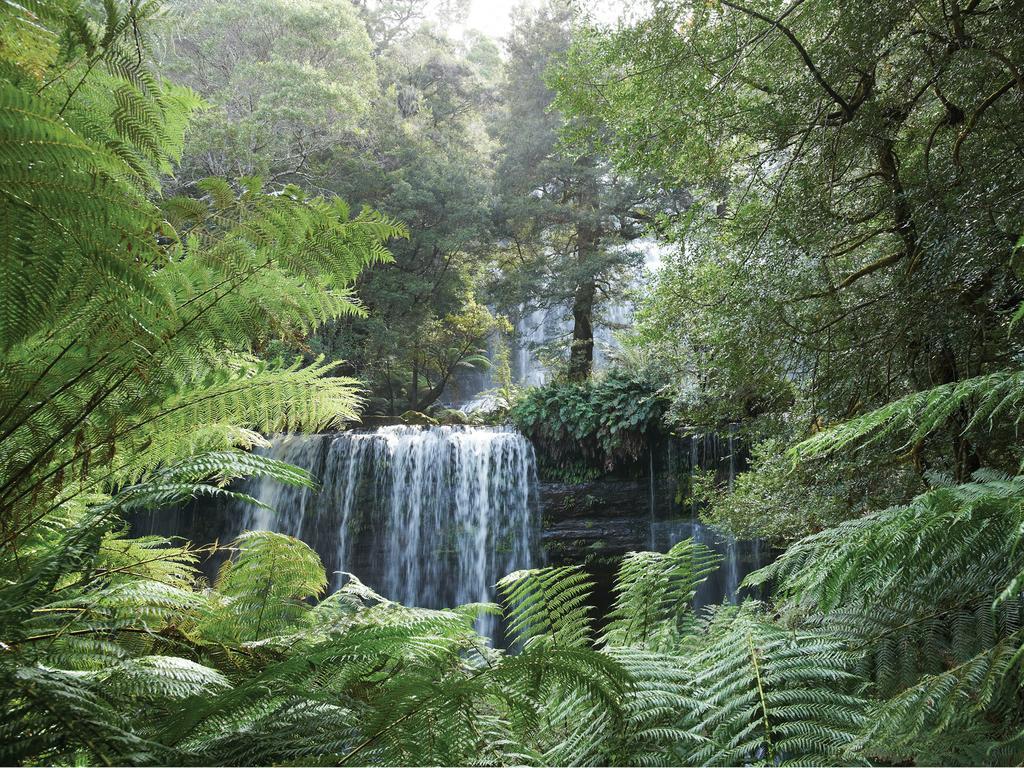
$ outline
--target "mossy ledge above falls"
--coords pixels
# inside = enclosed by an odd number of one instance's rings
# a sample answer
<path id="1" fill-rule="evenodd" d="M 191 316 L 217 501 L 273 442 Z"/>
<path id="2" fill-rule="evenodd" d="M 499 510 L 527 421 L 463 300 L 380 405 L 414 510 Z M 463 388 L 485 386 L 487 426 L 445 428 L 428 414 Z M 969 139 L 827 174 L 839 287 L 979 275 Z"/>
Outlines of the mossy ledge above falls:
<path id="1" fill-rule="evenodd" d="M 638 477 L 649 473 L 649 457 L 653 444 L 661 440 L 663 431 L 661 425 L 668 403 L 650 383 L 613 370 L 600 377 L 578 382 L 557 382 L 524 391 L 508 412 L 509 419 L 533 443 L 537 456 L 540 480 L 574 483 L 597 479 L 608 475 Z"/>

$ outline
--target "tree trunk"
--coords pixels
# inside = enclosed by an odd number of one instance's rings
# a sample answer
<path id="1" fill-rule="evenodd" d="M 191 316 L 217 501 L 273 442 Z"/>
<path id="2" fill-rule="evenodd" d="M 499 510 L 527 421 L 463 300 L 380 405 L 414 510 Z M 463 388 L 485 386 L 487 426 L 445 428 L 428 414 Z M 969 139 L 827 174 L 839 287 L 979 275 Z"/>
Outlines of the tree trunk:
<path id="1" fill-rule="evenodd" d="M 594 344 L 593 329 L 593 311 L 596 292 L 596 287 L 594 279 L 589 279 L 577 286 L 574 296 L 573 307 L 573 333 L 568 374 L 571 380 L 580 381 L 587 379 L 592 372 Z"/>
<path id="2" fill-rule="evenodd" d="M 576 254 L 579 278 L 573 296 L 573 331 L 568 374 L 571 381 L 585 381 L 592 373 L 594 345 L 593 319 L 597 288 L 595 271 L 600 241 L 600 233 L 596 212 L 598 193 L 596 179 L 594 175 L 592 158 L 587 157 L 578 162 L 588 169 L 579 190 L 579 207 L 576 228 Z"/>
<path id="3" fill-rule="evenodd" d="M 967 407 L 961 406 L 952 413 L 950 419 L 952 450 L 954 461 L 954 479 L 958 482 L 967 482 L 981 465 L 980 456 L 976 448 L 964 433 L 972 415 Z M 962 380 L 961 368 L 958 364 L 953 345 L 946 339 L 942 339 L 932 354 L 929 386 L 947 384 Z"/>
<path id="4" fill-rule="evenodd" d="M 449 380 L 449 376 L 444 376 L 438 384 L 434 386 L 429 386 L 429 379 L 428 382 L 428 388 L 424 394 L 417 399 L 413 400 L 410 407 L 414 410 L 424 412 L 440 398 Z"/>

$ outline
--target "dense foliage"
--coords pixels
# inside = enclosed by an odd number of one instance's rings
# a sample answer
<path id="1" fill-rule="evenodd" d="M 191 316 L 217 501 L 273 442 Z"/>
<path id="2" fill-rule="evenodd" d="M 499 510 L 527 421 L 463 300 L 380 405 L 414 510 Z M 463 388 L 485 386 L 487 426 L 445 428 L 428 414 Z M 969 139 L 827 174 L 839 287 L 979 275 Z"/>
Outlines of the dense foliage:
<path id="1" fill-rule="evenodd" d="M 577 118 L 575 138 L 610 154 L 620 172 L 655 172 L 692 188 L 695 202 L 684 215 L 660 215 L 657 231 L 676 245 L 645 302 L 632 343 L 642 350 L 650 375 L 670 382 L 671 418 L 692 425 L 739 421 L 753 445 L 752 469 L 728 489 L 697 483 L 707 519 L 739 535 L 765 535 L 790 545 L 778 562 L 750 579 L 774 584 L 773 604 L 784 626 L 818 628 L 858 655 L 857 670 L 868 683 L 867 726 L 848 751 L 870 761 L 927 764 L 1004 764 L 1021 760 L 1019 518 L 1024 501 L 1020 484 L 1021 232 L 1022 43 L 1018 3 L 724 2 L 659 2 L 621 27 L 582 34 L 557 77 L 560 108 Z"/>
<path id="2" fill-rule="evenodd" d="M 498 66 L 485 41 L 454 63 L 446 40 L 412 47 L 408 4 L 282 3 L 188 5 L 172 6 L 197 25 L 214 6 L 221 27 L 166 31 L 153 3 L 35 0 L 0 5 L 0 662 L 0 762 L 16 764 L 643 764 L 1018 764 L 1024 761 L 1024 489 L 1018 431 L 1024 399 L 1020 336 L 1021 39 L 1015 2 L 660 2 L 630 26 L 581 32 L 556 80 L 567 127 L 616 174 L 691 184 L 694 206 L 652 216 L 660 235 L 681 245 L 653 287 L 637 337 L 645 375 L 619 373 L 528 391 L 512 410 L 553 475 L 576 478 L 638 460 L 671 397 L 670 418 L 711 426 L 738 418 L 757 445 L 752 470 L 728 489 L 705 488 L 716 523 L 790 543 L 778 561 L 749 577 L 769 599 L 692 611 L 696 588 L 718 565 L 716 555 L 692 540 L 622 560 L 612 610 L 598 630 L 588 576 L 577 566 L 518 571 L 499 581 L 500 602 L 432 611 L 395 605 L 354 580 L 330 596 L 320 558 L 302 541 L 254 531 L 227 545 L 228 562 L 207 582 L 196 565 L 217 546 L 131 534 L 127 516 L 204 495 L 248 499 L 230 483 L 246 475 L 312 488 L 308 472 L 246 451 L 276 430 L 317 430 L 357 418 L 357 381 L 333 375 L 334 361 L 275 360 L 278 350 L 353 345 L 385 367 L 375 393 L 391 409 L 432 398 L 495 326 L 473 294 L 481 189 L 462 152 L 486 147 L 477 117 L 466 118 Z M 353 167 L 382 182 L 349 196 L 358 203 L 376 193 L 411 225 L 307 191 L 314 166 L 346 178 Z M 410 322 L 359 336 L 365 306 L 408 307 Z M 162 78 L 149 53 L 152 30 L 203 53 L 190 58 L 161 36 L 156 47 L 163 72 L 189 70 L 201 94 Z M 494 650 L 473 628 L 481 613 L 501 614 L 512 648 Z M 351 150 L 376 115 L 375 154 Z M 318 103 L 262 100 L 268 94 L 313 95 Z M 202 179 L 208 169 L 266 175 Z M 247 32 L 259 56 L 231 49 Z M 295 44 L 300 31 L 323 45 Z"/>
<path id="3" fill-rule="evenodd" d="M 300 336 L 324 321 L 360 311 L 349 288 L 363 266 L 389 258 L 382 241 L 403 232 L 400 226 L 367 209 L 354 217 L 340 200 L 307 197 L 294 186 L 265 193 L 256 179 L 241 179 L 238 189 L 217 178 L 198 183 L 202 197 L 160 197 L 157 177 L 176 159 L 187 115 L 198 103 L 192 92 L 156 79 L 135 56 L 150 7 L 109 7 L 99 22 L 87 18 L 85 10 L 51 9 L 65 33 L 59 38 L 24 10 L 13 28 L 39 37 L 39 53 L 19 62 L 2 85 L 2 204 L 4 221 L 0 282 L 3 286 L 0 482 L 3 546 L 13 553 L 51 514 L 81 511 L 87 496 L 145 476 L 150 470 L 206 449 L 219 449 L 260 439 L 250 430 L 313 429 L 355 417 L 357 400 L 353 380 L 322 377 L 330 365 L 261 361 L 256 355 L 274 338 Z"/>
<path id="4" fill-rule="evenodd" d="M 694 189 L 694 203 L 683 216 L 662 215 L 658 231 L 679 245 L 651 288 L 634 341 L 653 357 L 656 376 L 673 381 L 674 416 L 686 423 L 744 422 L 759 436 L 789 442 L 900 398 L 1018 367 L 1023 348 L 1015 315 L 1024 297 L 1015 247 L 1023 231 L 1020 62 L 1023 56 L 1019 3 L 887 3 L 765 2 L 655 3 L 651 13 L 614 32 L 593 31 L 581 37 L 558 77 L 561 109 L 577 116 L 582 141 L 597 141 L 624 173 L 656 171 Z M 979 393 L 965 390 L 956 406 L 934 416 L 942 425 L 906 445 L 883 434 L 870 450 L 839 458 L 868 478 L 859 488 L 817 484 L 853 517 L 890 488 L 889 502 L 904 502 L 926 487 L 925 473 L 938 470 L 964 482 L 981 466 L 1015 473 L 1020 457 L 1013 429 L 970 421 L 968 414 Z M 879 418 L 900 420 L 895 411 L 879 411 Z M 921 480 L 906 483 L 907 469 Z"/>
<path id="5" fill-rule="evenodd" d="M 408 224 L 410 238 L 392 243 L 392 262 L 360 275 L 354 287 L 369 313 L 328 321 L 312 333 L 276 344 L 272 350 L 313 360 L 319 355 L 344 361 L 340 373 L 358 376 L 367 389 L 366 413 L 396 416 L 409 409 L 421 411 L 455 390 L 462 374 L 486 368 L 487 338 L 508 329 L 477 297 L 479 278 L 491 239 L 492 169 L 486 123 L 501 69 L 494 44 L 485 38 L 459 44 L 429 22 L 426 5 L 395 0 L 357 6 L 346 0 L 260 0 L 171 0 L 155 50 L 161 72 L 194 88 L 210 106 L 191 125 L 173 185 L 189 191 L 205 175 L 261 175 L 267 182 L 296 184 L 340 196 L 355 206 L 368 205 Z"/>
<path id="6" fill-rule="evenodd" d="M 595 637 L 587 597 L 591 585 L 577 567 L 518 572 L 501 581 L 505 616 L 520 649 L 514 655 L 491 649 L 471 628 L 481 604 L 444 611 L 410 609 L 388 602 L 355 581 L 318 603 L 326 581 L 317 556 L 302 543 L 276 533 L 247 534 L 231 545 L 233 556 L 210 589 L 195 575 L 195 553 L 158 538 L 137 540 L 84 523 L 57 548 L 38 553 L 26 575 L 4 590 L 4 687 L 15 706 L 4 714 L 5 761 L 244 764 L 288 761 L 403 764 L 525 763 L 530 764 L 723 764 L 799 759 L 817 764 L 874 761 L 971 764 L 1019 761 L 1020 592 L 1013 581 L 1020 570 L 1020 479 L 986 477 L 971 485 L 933 491 L 911 505 L 829 531 L 793 548 L 761 577 L 778 579 L 776 617 L 755 602 L 695 616 L 689 607 L 697 585 L 718 563 L 704 547 L 685 540 L 666 554 L 636 553 L 626 558 L 618 575 L 615 606 L 602 635 Z"/>
<path id="7" fill-rule="evenodd" d="M 40 559 L 17 589 L 5 588 L 3 686 L 13 706 L 4 713 L 1 757 L 7 762 L 53 762 L 246 764 L 295 761 L 364 764 L 523 764 L 735 762 L 738 756 L 775 749 L 834 759 L 860 722 L 863 705 L 850 657 L 833 641 L 776 628 L 756 606 L 724 610 L 707 623 L 687 610 L 695 588 L 716 562 L 702 546 L 683 541 L 667 554 L 642 553 L 625 560 L 619 578 L 616 611 L 602 638 L 595 638 L 585 598 L 590 585 L 576 567 L 513 573 L 501 583 L 509 626 L 521 645 L 514 656 L 491 649 L 472 629 L 472 617 L 489 606 L 470 605 L 447 611 L 412 610 L 384 600 L 355 581 L 312 606 L 327 582 L 317 557 L 305 544 L 275 533 L 247 534 L 231 545 L 234 555 L 210 588 L 195 588 L 194 553 L 158 539 L 128 540 L 112 532 L 98 539 L 82 534 Z M 829 731 L 827 738 L 805 736 L 813 727 Z"/>
<path id="8" fill-rule="evenodd" d="M 604 375 L 581 382 L 566 381 L 524 391 L 509 412 L 510 419 L 532 442 L 537 452 L 539 471 L 544 478 L 573 482 L 589 479 L 606 473 L 636 471 L 638 462 L 645 460 L 639 471 L 647 472 L 646 458 L 654 443 L 661 438 L 660 424 L 667 404 L 651 384 L 621 371 L 613 370 Z"/>
<path id="9" fill-rule="evenodd" d="M 502 103 L 492 128 L 498 140 L 497 174 L 495 183 L 497 231 L 502 236 L 496 258 L 499 268 L 491 281 L 490 291 L 497 304 L 514 316 L 540 310 L 571 320 L 570 338 L 556 343 L 551 360 L 573 380 L 585 380 L 592 371 L 595 354 L 595 328 L 613 306 L 623 301 L 624 288 L 635 282 L 643 261 L 642 249 L 631 246 L 643 233 L 650 209 L 678 208 L 685 193 L 670 196 L 653 183 L 643 183 L 634 176 L 616 173 L 591 141 L 565 152 L 559 135 L 571 122 L 554 104 L 555 93 L 546 80 L 549 70 L 564 58 L 571 43 L 578 15 L 570 3 L 545 3 L 534 13 L 518 17 L 507 42 L 508 60 L 501 95 Z"/>

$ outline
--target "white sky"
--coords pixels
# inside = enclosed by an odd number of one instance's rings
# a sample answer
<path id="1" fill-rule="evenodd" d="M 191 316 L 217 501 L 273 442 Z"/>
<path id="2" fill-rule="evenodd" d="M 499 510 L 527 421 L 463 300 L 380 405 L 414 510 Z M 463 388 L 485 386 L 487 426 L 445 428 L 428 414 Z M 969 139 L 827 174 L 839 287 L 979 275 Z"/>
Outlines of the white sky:
<path id="1" fill-rule="evenodd" d="M 519 5 L 519 0 L 471 0 L 469 12 L 459 31 L 475 29 L 491 37 L 498 38 L 504 37 L 510 29 L 512 9 Z"/>
<path id="2" fill-rule="evenodd" d="M 513 13 L 524 5 L 528 7 L 539 5 L 540 0 L 470 0 L 469 12 L 463 24 L 459 25 L 459 31 L 474 29 L 494 38 L 503 38 L 511 29 Z M 584 0 L 583 7 L 592 13 L 597 20 L 603 23 L 614 23 L 629 0 Z"/>

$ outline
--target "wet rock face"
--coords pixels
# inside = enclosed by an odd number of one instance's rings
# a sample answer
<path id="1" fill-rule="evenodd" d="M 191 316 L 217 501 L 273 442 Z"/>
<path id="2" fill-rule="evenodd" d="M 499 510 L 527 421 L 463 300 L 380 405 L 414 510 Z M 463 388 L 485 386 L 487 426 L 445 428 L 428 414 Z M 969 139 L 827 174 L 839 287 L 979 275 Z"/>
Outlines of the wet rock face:
<path id="1" fill-rule="evenodd" d="M 761 592 L 740 591 L 740 584 L 745 575 L 767 564 L 774 554 L 759 541 L 741 542 L 719 534 L 702 523 L 691 505 L 679 505 L 679 474 L 669 471 L 638 479 L 606 477 L 592 482 L 575 484 L 541 483 L 540 494 L 542 513 L 540 537 L 545 563 L 549 565 L 582 565 L 595 585 L 590 600 L 595 609 L 594 617 L 602 624 L 614 601 L 613 583 L 623 556 L 632 551 L 667 551 L 677 542 L 690 538 L 718 552 L 722 559 L 721 565 L 698 589 L 694 602 L 696 608 L 728 601 L 733 602 L 745 595 L 762 598 Z"/>
<path id="2" fill-rule="evenodd" d="M 649 524 L 645 521 L 630 517 L 619 517 L 560 521 L 547 526 L 542 531 L 542 544 L 549 554 L 558 554 L 560 559 L 577 562 L 592 554 L 611 555 L 621 555 L 631 551 L 644 550 L 649 536 Z"/>
<path id="3" fill-rule="evenodd" d="M 557 519 L 617 517 L 625 512 L 629 516 L 648 516 L 652 512 L 650 498 L 650 482 L 648 478 L 631 479 L 602 478 L 594 481 L 583 483 L 541 483 L 540 490 L 545 516 Z M 668 505 L 657 504 L 667 509 Z"/>
<path id="4" fill-rule="evenodd" d="M 592 482 L 575 484 L 559 483 L 541 483 L 540 490 L 542 516 L 541 541 L 550 563 L 580 562 L 595 556 L 620 556 L 628 552 L 647 548 L 652 510 L 650 479 L 625 479 L 603 478 Z M 669 514 L 668 503 L 658 503 L 656 495 L 653 510 L 655 515 Z"/>

